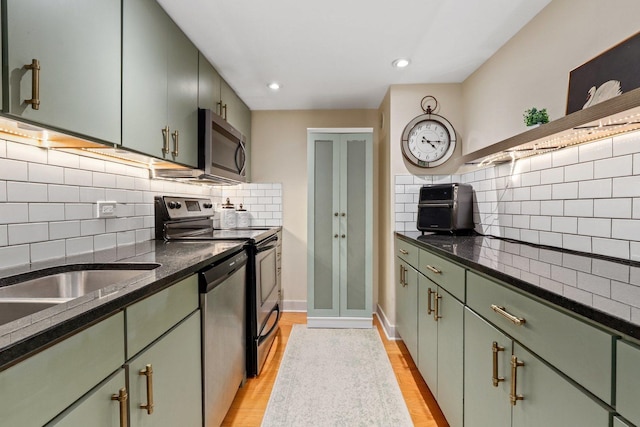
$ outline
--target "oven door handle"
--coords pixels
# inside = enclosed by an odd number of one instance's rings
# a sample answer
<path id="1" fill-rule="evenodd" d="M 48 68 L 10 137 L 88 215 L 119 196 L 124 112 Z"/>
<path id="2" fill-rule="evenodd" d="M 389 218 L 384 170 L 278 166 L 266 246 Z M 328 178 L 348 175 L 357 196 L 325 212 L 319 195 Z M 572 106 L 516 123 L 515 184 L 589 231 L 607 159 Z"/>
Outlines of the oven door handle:
<path id="1" fill-rule="evenodd" d="M 264 341 L 271 335 L 278 325 L 278 321 L 280 316 L 280 311 L 279 304 L 276 304 L 275 309 L 270 312 L 269 317 L 267 320 L 266 324 L 268 324 L 268 321 L 272 317 L 273 313 L 276 313 L 276 320 L 266 334 L 261 334 L 258 338 L 258 345 L 259 345 Z"/>
<path id="2" fill-rule="evenodd" d="M 421 203 L 417 206 L 420 207 L 424 207 L 443 208 L 450 208 L 453 206 L 453 202 L 448 202 L 450 203 Z"/>

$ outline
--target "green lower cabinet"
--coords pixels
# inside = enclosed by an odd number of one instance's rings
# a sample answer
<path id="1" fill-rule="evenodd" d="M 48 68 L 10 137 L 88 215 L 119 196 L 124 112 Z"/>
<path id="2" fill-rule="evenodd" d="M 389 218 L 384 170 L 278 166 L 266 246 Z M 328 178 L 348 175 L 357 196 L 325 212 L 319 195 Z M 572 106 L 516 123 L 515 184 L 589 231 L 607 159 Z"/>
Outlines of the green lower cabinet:
<path id="1" fill-rule="evenodd" d="M 609 426 L 610 412 L 604 405 L 595 400 L 571 383 L 540 359 L 509 338 L 470 310 L 468 308 L 465 312 L 465 385 L 464 400 L 465 426 L 524 427 L 556 426 L 605 427 Z M 496 354 L 497 359 L 496 370 L 493 363 L 494 358 L 493 345 L 495 341 L 497 349 Z M 493 381 L 494 377 L 499 379 L 496 388 Z"/>
<path id="2" fill-rule="evenodd" d="M 521 347 L 518 343 L 514 343 L 513 354 L 517 359 L 517 363 L 525 364 L 516 368 L 515 373 L 510 379 L 511 385 L 516 391 L 516 395 L 522 396 L 522 400 L 518 400 L 512 410 L 512 426 L 519 427 L 560 426 L 603 427 L 609 426 L 610 412 L 602 405 L 587 395 L 538 358 Z"/>
<path id="3" fill-rule="evenodd" d="M 511 426 L 511 407 L 509 403 L 509 393 L 510 375 L 509 364 L 512 347 L 512 340 L 467 308 L 464 313 L 464 413 L 465 427 L 485 427 L 490 425 L 496 427 Z"/>
<path id="4" fill-rule="evenodd" d="M 450 294 L 422 275 L 419 275 L 418 318 L 418 368 L 437 401 L 450 426 L 457 427 L 463 425 L 463 318 L 464 306 Z"/>
<path id="5" fill-rule="evenodd" d="M 50 423 L 46 426 L 67 427 L 85 427 L 89 425 L 93 427 L 121 427 L 121 413 L 126 417 L 128 402 L 126 400 L 122 402 L 123 408 L 118 400 L 111 399 L 115 395 L 119 395 L 120 389 L 126 392 L 125 369 L 120 369 L 117 373 L 98 386 L 84 397 L 70 409 Z"/>
<path id="6" fill-rule="evenodd" d="M 396 296 L 396 329 L 412 357 L 414 361 L 418 361 L 418 321 L 417 317 L 418 297 L 418 272 L 412 267 L 400 258 L 396 257 L 396 278 L 395 282 Z"/>
<path id="7" fill-rule="evenodd" d="M 640 425 L 640 355 L 640 347 L 627 341 L 619 340 L 616 346 L 617 351 L 616 354 L 617 367 L 616 374 L 616 411 L 631 422 Z"/>
<path id="8" fill-rule="evenodd" d="M 200 312 L 196 311 L 192 315 L 145 350 L 138 356 L 129 362 L 129 394 L 131 427 L 155 426 L 153 427 L 202 426 L 202 393 L 201 383 L 202 379 L 200 341 Z M 149 396 L 152 396 L 153 409 L 149 410 L 140 407 L 149 405 Z"/>

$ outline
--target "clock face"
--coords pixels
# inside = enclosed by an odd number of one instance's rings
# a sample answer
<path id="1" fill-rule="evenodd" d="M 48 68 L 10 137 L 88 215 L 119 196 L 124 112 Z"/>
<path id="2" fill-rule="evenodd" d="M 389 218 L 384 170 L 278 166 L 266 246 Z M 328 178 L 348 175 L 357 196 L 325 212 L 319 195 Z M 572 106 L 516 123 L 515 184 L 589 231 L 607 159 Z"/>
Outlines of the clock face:
<path id="1" fill-rule="evenodd" d="M 409 123 L 405 129 L 402 140 L 402 150 L 405 157 L 412 163 L 421 167 L 432 167 L 440 165 L 450 158 L 455 148 L 455 132 L 450 124 L 445 120 L 437 120 L 432 117 L 436 115 L 431 114 L 427 117 L 423 116 L 419 116 Z"/>

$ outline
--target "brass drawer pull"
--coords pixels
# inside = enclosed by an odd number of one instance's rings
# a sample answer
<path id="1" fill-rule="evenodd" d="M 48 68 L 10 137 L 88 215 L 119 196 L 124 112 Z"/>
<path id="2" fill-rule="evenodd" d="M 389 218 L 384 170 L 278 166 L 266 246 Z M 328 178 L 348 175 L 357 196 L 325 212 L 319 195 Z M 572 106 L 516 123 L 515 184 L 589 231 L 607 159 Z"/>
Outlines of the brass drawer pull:
<path id="1" fill-rule="evenodd" d="M 163 146 L 162 151 L 164 155 L 168 154 L 170 150 L 169 147 L 169 134 L 170 130 L 169 126 L 165 126 L 162 130 L 163 136 Z"/>
<path id="2" fill-rule="evenodd" d="M 497 342 L 493 340 L 492 347 L 493 370 L 492 375 L 492 383 L 494 387 L 498 387 L 499 383 L 505 381 L 504 377 L 498 377 L 498 353 L 503 351 L 506 349 L 502 346 L 499 346 Z"/>
<path id="3" fill-rule="evenodd" d="M 517 367 L 522 367 L 526 364 L 523 362 L 518 360 L 517 356 L 512 355 L 511 360 L 511 372 L 512 380 L 511 384 L 510 401 L 513 407 L 515 406 L 518 400 L 524 400 L 524 396 L 517 394 Z"/>
<path id="4" fill-rule="evenodd" d="M 174 141 L 174 151 L 172 151 L 172 155 L 175 157 L 178 157 L 179 153 L 179 131 L 177 130 L 175 130 L 172 134 Z"/>
<path id="5" fill-rule="evenodd" d="M 407 286 L 405 285 L 404 276 L 404 269 L 403 265 L 400 265 L 400 283 L 403 287 Z M 336 236 L 337 238 L 337 235 Z"/>
<path id="6" fill-rule="evenodd" d="M 35 59 L 32 59 L 32 63 L 24 65 L 23 69 L 32 70 L 32 98 L 24 101 L 26 104 L 30 104 L 33 110 L 39 110 L 40 101 L 39 96 L 39 76 L 41 68 L 40 65 L 39 60 Z"/>
<path id="7" fill-rule="evenodd" d="M 432 295 L 436 293 L 430 289 L 432 288 L 428 288 L 428 294 L 427 311 L 427 315 L 431 315 L 434 311 L 431 303 Z"/>
<path id="8" fill-rule="evenodd" d="M 111 398 L 112 401 L 118 401 L 119 403 L 120 427 L 127 427 L 128 414 L 127 411 L 128 406 L 127 404 L 128 396 L 126 388 L 121 388 L 118 394 L 113 394 Z"/>
<path id="9" fill-rule="evenodd" d="M 409 252 L 403 249 L 399 249 L 399 252 L 404 255 L 408 255 L 409 253 Z"/>
<path id="10" fill-rule="evenodd" d="M 430 265 L 425 266 L 431 271 L 436 274 L 441 274 L 442 272 L 442 271 Z"/>
<path id="11" fill-rule="evenodd" d="M 140 407 L 142 409 L 146 409 L 148 415 L 152 414 L 154 409 L 153 388 L 153 369 L 151 364 L 147 364 L 145 368 L 139 372 L 139 376 L 146 376 L 147 396 L 147 405 L 141 404 Z"/>
<path id="12" fill-rule="evenodd" d="M 435 308 L 434 313 L 434 319 L 437 323 L 438 319 L 440 319 L 443 317 L 439 314 L 440 306 L 440 300 L 442 299 L 442 295 L 440 295 L 436 292 L 434 292 L 434 304 Z"/>
<path id="13" fill-rule="evenodd" d="M 491 309 L 498 314 L 502 316 L 517 326 L 521 326 L 525 324 L 526 322 L 525 318 L 520 318 L 509 313 L 505 310 L 505 307 L 492 304 Z"/>

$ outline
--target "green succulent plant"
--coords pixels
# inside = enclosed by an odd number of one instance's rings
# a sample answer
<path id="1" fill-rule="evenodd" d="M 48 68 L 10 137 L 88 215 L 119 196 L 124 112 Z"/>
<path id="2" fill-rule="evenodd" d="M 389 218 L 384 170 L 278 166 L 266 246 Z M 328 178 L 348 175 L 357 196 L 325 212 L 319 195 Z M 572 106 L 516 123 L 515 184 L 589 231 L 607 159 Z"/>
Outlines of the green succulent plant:
<path id="1" fill-rule="evenodd" d="M 524 115 L 523 113 L 524 123 L 528 126 L 537 124 L 548 123 L 549 121 L 549 117 L 546 108 L 539 110 L 534 107 L 533 108 L 525 110 Z"/>

